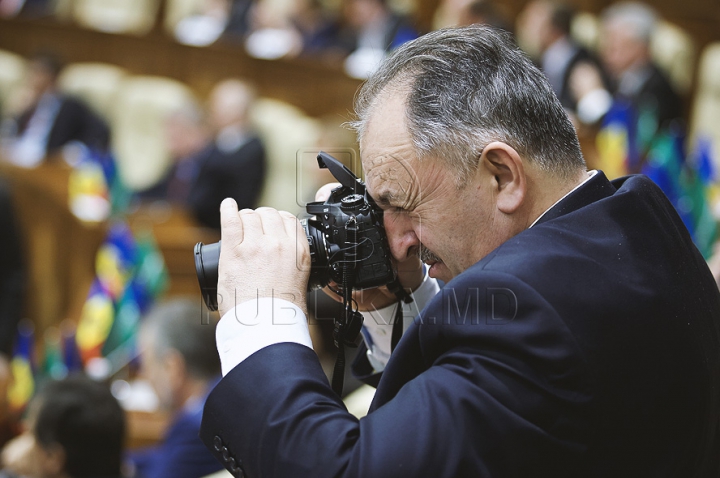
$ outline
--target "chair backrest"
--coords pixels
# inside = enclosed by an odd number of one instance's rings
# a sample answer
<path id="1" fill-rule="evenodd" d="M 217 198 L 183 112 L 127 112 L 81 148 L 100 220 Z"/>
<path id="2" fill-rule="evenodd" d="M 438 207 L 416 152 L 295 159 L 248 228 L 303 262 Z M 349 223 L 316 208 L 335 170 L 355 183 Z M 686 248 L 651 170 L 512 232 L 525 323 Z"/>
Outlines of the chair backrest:
<path id="1" fill-rule="evenodd" d="M 697 89 L 695 95 L 691 119 L 690 146 L 694 145 L 699 137 L 707 137 L 712 143 L 716 170 L 720 171 L 720 42 L 716 42 L 705 47 L 699 62 Z"/>
<path id="2" fill-rule="evenodd" d="M 20 87 L 25 74 L 26 62 L 23 57 L 14 53 L 4 50 L 0 50 L 0 112 L 4 115 L 16 113 L 9 103 Z"/>
<path id="3" fill-rule="evenodd" d="M 653 59 L 658 66 L 667 76 L 677 92 L 684 95 L 688 94 L 692 86 L 696 57 L 696 48 L 690 35 L 684 30 L 677 26 L 665 21 L 660 21 L 657 26 L 651 40 L 651 54 Z"/>
<path id="4" fill-rule="evenodd" d="M 85 27 L 112 33 L 122 33 L 143 34 L 148 32 L 153 27 L 159 4 L 159 0 L 75 0 L 73 12 L 76 22 Z"/>
<path id="5" fill-rule="evenodd" d="M 168 169 L 170 158 L 165 137 L 164 126 L 167 116 L 189 102 L 194 102 L 194 97 L 189 87 L 175 80 L 163 77 L 145 76 L 129 77 L 121 83 L 116 99 L 112 124 L 112 141 L 120 173 L 127 186 L 135 190 L 142 190 L 155 184 Z"/>
<path id="6" fill-rule="evenodd" d="M 61 91 L 81 98 L 85 101 L 107 120 L 110 121 L 113 115 L 112 107 L 116 104 L 115 99 L 122 81 L 127 75 L 127 71 L 117 66 L 104 63 L 76 63 L 65 66 L 58 80 L 58 85 Z"/>
<path id="7" fill-rule="evenodd" d="M 307 193 L 303 190 L 301 156 L 302 151 L 315 148 L 320 134 L 321 128 L 318 120 L 309 117 L 292 105 L 275 99 L 262 98 L 256 102 L 250 114 L 252 123 L 265 144 L 267 157 L 268 170 L 259 205 L 273 207 L 295 213 L 303 211 L 302 198 Z"/>

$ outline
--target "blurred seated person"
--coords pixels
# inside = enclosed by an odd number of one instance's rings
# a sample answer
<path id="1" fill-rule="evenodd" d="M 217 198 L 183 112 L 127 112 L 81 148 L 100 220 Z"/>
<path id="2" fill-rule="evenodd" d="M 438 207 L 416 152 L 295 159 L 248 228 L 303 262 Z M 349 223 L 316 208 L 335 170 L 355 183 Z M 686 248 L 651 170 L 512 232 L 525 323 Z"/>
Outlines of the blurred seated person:
<path id="1" fill-rule="evenodd" d="M 109 143 L 109 129 L 104 121 L 80 100 L 60 93 L 57 88 L 57 79 L 62 67 L 58 59 L 48 54 L 39 54 L 29 60 L 24 95 L 21 101 L 24 105 L 19 116 L 8 120 L 3 125 L 3 151 L 14 164 L 29 167 L 37 165 L 47 156 L 58 152 L 62 147 L 71 142 L 79 142 L 90 148 L 105 151 Z"/>
<path id="2" fill-rule="evenodd" d="M 4 357 L 9 359 L 12 354 L 13 342 L 16 336 L 17 325 L 23 315 L 23 304 L 25 284 L 25 271 L 19 230 L 16 218 L 9 187 L 4 180 L 0 179 L 0 240 L 0 358 Z"/>
<path id="3" fill-rule="evenodd" d="M 345 56 L 338 41 L 340 29 L 338 19 L 334 18 L 322 5 L 319 0 L 295 0 L 286 11 L 279 10 L 268 1 L 259 1 L 253 9 L 252 22 L 252 32 L 248 37 L 245 44 L 247 52 L 252 56 L 265 59 L 275 59 L 283 57 L 308 56 L 333 56 L 339 59 Z"/>
<path id="4" fill-rule="evenodd" d="M 612 105 L 614 98 L 626 101 L 637 111 L 650 111 L 654 113 L 660 126 L 666 125 L 674 119 L 681 117 L 683 105 L 680 98 L 664 75 L 652 61 L 650 50 L 650 42 L 657 23 L 657 14 L 652 8 L 642 3 L 630 2 L 621 2 L 608 7 L 602 14 L 600 45 L 600 54 L 603 65 L 611 78 L 613 88 L 607 89 L 597 71 L 583 66 L 572 73 L 569 85 L 578 104 L 578 115 L 584 123 L 594 123 L 601 119 Z"/>
<path id="5" fill-rule="evenodd" d="M 204 0 L 200 12 L 182 19 L 176 26 L 174 33 L 177 41 L 184 44 L 196 46 L 208 46 L 224 36 L 233 39 L 241 39 L 249 33 L 250 25 L 249 18 L 253 2 L 252 0 Z"/>
<path id="6" fill-rule="evenodd" d="M 167 139 L 175 161 L 168 174 L 158 185 L 139 193 L 140 199 L 166 199 L 187 208 L 201 225 L 220 229 L 219 203 L 227 197 L 233 197 L 241 208 L 254 208 L 261 192 L 266 170 L 264 147 L 260 139 L 252 130 L 249 123 L 248 113 L 255 99 L 254 89 L 242 80 L 230 79 L 221 82 L 212 90 L 209 103 L 209 126 L 204 125 L 203 115 L 195 108 L 191 106 L 180 110 L 168 119 Z"/>
<path id="7" fill-rule="evenodd" d="M 207 396 L 220 378 L 220 363 L 215 344 L 215 322 L 203 324 L 200 300 L 176 298 L 156 306 L 143 321 L 139 336 L 141 372 L 154 388 L 162 406 L 174 415 L 163 440 L 158 446 L 131 453 L 130 458 L 136 469 L 136 478 L 198 478 L 220 470 L 222 466 L 205 447 L 199 437 L 199 432 L 204 404 Z"/>
<path id="8" fill-rule="evenodd" d="M 54 2 L 47 0 L 0 0 L 0 17 L 9 18 L 17 16 L 26 17 L 34 17 L 45 16 L 53 13 L 52 8 Z"/>
<path id="9" fill-rule="evenodd" d="M 363 79 L 376 70 L 388 51 L 392 50 L 405 43 L 418 37 L 418 33 L 407 19 L 394 13 L 388 5 L 386 0 L 344 0 L 342 5 L 344 20 L 346 27 L 341 34 L 340 41 L 342 45 L 350 55 L 346 60 L 345 65 L 346 72 L 351 76 Z"/>
<path id="10" fill-rule="evenodd" d="M 122 452 L 125 435 L 125 415 L 119 404 L 106 385 L 91 380 L 83 376 L 73 376 L 62 380 L 49 382 L 30 403 L 26 431 L 8 443 L 2 451 L 1 459 L 4 468 L 0 476 L 10 477 L 19 476 L 29 478 L 121 478 Z"/>
<path id="11" fill-rule="evenodd" d="M 512 28 L 508 13 L 503 8 L 504 5 L 498 4 L 490 0 L 474 0 L 463 5 L 459 13 L 459 18 L 457 26 L 467 26 L 475 24 L 484 24 L 499 28 L 512 33 Z"/>
<path id="12" fill-rule="evenodd" d="M 609 90 L 609 83 L 598 61 L 590 52 L 573 40 L 570 34 L 574 11 L 570 6 L 545 0 L 535 0 L 527 5 L 519 17 L 518 26 L 523 29 L 523 33 L 535 43 L 539 57 L 539 66 L 545 74 L 564 108 L 570 113 L 573 119 L 578 119 L 577 102 L 570 88 L 570 78 L 577 69 L 592 69 L 601 81 L 601 86 Z M 580 118 L 586 122 L 588 118 L 584 117 Z"/>

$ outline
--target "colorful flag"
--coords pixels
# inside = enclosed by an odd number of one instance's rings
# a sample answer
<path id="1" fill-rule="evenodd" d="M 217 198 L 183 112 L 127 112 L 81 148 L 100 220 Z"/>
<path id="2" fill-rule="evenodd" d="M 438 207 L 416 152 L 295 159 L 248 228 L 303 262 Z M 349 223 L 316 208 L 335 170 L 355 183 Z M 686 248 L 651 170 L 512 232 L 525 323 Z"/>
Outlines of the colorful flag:
<path id="1" fill-rule="evenodd" d="M 137 258 L 137 248 L 132 233 L 126 224 L 122 222 L 116 222 L 110 229 L 106 240 L 99 249 L 96 256 L 96 272 L 99 283 L 103 287 L 113 300 L 119 300 L 133 274 Z"/>
<path id="2" fill-rule="evenodd" d="M 629 103 L 616 101 L 606 115 L 603 121 L 603 125 L 597 135 L 596 141 L 599 163 L 599 169 L 603 170 L 610 180 L 627 174 L 639 168 L 640 156 L 636 141 L 636 132 L 637 126 L 636 115 Z"/>
<path id="3" fill-rule="evenodd" d="M 44 338 L 44 357 L 42 371 L 43 377 L 55 380 L 59 380 L 67 376 L 68 370 L 63 357 L 63 346 L 61 334 L 59 328 L 52 326 L 46 329 L 43 336 Z"/>
<path id="4" fill-rule="evenodd" d="M 33 370 L 34 326 L 28 319 L 23 319 L 18 326 L 18 333 L 15 345 L 14 352 L 11 362 L 11 369 L 12 381 L 8 391 L 8 403 L 11 409 L 17 412 L 22 411 L 29 402 L 33 395 L 35 390 L 35 383 Z"/>
<path id="5" fill-rule="evenodd" d="M 90 359 L 100 357 L 102 348 L 107 338 L 112 326 L 114 318 L 114 306 L 112 298 L 97 279 L 92 285 L 86 302 L 82 310 L 82 314 L 77 328 L 76 339 L 77 344 L 83 364 L 87 364 Z"/>
<path id="6" fill-rule="evenodd" d="M 137 241 L 137 270 L 134 284 L 137 288 L 135 293 L 142 312 L 146 312 L 151 302 L 158 298 L 167 289 L 169 277 L 163 256 L 157 246 L 151 231 L 146 231 L 141 234 Z"/>

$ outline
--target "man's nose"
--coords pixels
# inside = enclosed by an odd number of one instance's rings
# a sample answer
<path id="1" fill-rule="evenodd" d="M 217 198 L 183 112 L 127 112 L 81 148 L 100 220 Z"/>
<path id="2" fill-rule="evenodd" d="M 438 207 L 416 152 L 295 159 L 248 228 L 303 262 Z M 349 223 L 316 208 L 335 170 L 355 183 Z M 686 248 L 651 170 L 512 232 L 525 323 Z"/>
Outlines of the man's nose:
<path id="1" fill-rule="evenodd" d="M 413 248 L 419 246 L 420 242 L 412 226 L 412 221 L 408 214 L 391 211 L 386 211 L 384 215 L 384 225 L 387 235 L 391 253 L 396 260 L 402 260 L 408 257 L 408 255 L 414 253 Z"/>

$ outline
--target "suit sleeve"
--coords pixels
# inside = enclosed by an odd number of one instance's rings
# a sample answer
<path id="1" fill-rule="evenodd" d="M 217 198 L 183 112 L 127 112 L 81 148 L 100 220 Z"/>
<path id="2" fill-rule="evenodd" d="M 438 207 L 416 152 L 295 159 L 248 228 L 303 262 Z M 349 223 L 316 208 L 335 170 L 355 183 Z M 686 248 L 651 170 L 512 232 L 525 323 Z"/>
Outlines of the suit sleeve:
<path id="1" fill-rule="evenodd" d="M 494 275 L 478 283 L 451 282 L 430 304 L 402 338 L 381 378 L 372 411 L 360 421 L 349 414 L 330 388 L 314 352 L 297 344 L 277 344 L 258 351 L 230 372 L 214 390 L 206 405 L 201 434 L 204 442 L 235 476 L 312 477 L 381 477 L 532 476 L 540 468 L 550 476 L 571 476 L 584 450 L 585 410 L 589 397 L 586 366 L 569 331 L 537 293 L 515 279 Z"/>

